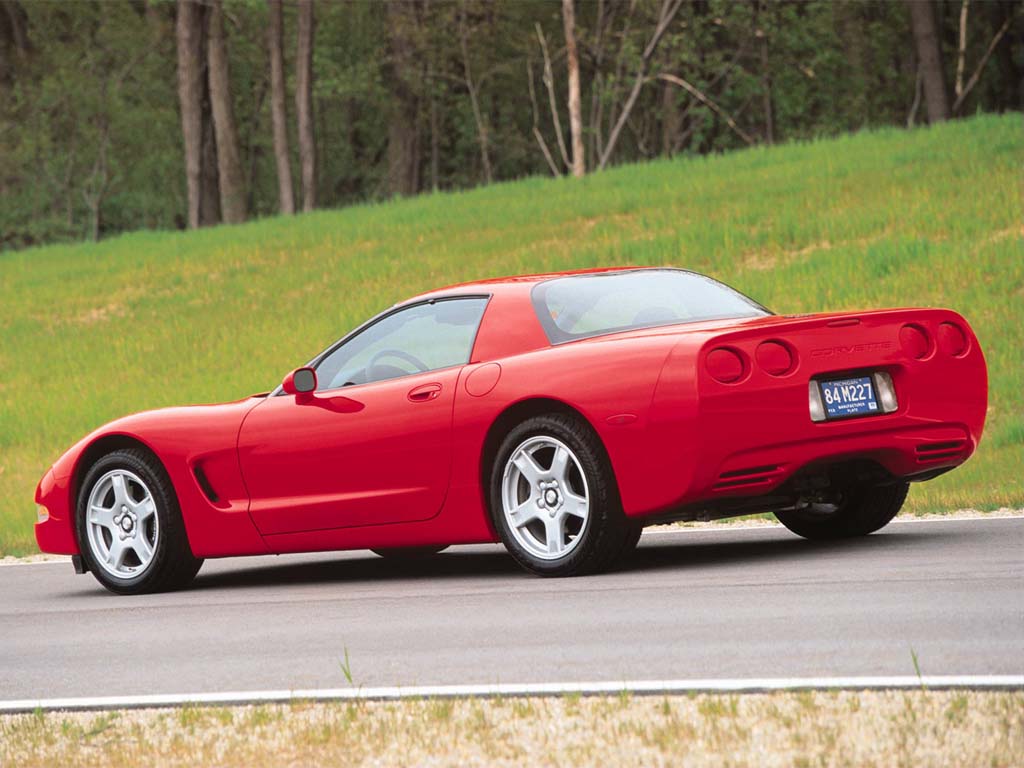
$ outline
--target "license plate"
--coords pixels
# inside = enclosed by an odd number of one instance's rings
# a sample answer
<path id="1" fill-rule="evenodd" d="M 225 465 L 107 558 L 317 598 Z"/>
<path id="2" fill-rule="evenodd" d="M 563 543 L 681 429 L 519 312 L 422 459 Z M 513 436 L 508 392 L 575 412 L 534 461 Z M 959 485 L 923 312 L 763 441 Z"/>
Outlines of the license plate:
<path id="1" fill-rule="evenodd" d="M 869 376 L 857 377 L 819 382 L 826 418 L 833 419 L 876 414 L 881 412 L 876 395 L 873 378 Z"/>

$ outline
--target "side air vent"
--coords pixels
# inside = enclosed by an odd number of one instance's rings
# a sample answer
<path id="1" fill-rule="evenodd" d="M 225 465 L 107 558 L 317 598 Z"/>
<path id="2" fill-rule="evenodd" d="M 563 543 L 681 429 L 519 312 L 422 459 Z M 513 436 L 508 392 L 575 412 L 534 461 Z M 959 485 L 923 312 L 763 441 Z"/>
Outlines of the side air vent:
<path id="1" fill-rule="evenodd" d="M 966 440 L 955 440 L 949 441 L 921 444 L 916 447 L 917 459 L 919 463 L 931 462 L 935 461 L 946 460 L 959 457 L 965 449 L 966 445 Z"/>
<path id="2" fill-rule="evenodd" d="M 729 471 L 721 473 L 713 489 L 717 491 L 738 488 L 767 484 L 773 481 L 781 472 L 783 468 L 779 465 L 765 465 L 754 467 Z"/>
<path id="3" fill-rule="evenodd" d="M 193 470 L 197 482 L 204 495 L 213 503 L 217 503 L 219 498 L 209 481 L 201 465 L 197 464 Z"/>

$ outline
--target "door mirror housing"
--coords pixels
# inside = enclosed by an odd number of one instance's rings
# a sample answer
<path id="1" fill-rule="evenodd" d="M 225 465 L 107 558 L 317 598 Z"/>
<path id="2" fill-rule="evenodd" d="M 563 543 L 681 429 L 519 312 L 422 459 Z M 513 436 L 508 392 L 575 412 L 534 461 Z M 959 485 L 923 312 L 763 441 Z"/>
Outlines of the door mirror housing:
<path id="1" fill-rule="evenodd" d="M 316 390 L 317 384 L 317 378 L 316 373 L 312 368 L 306 367 L 300 367 L 287 375 L 282 382 L 282 389 L 286 394 L 295 395 L 307 394 Z"/>

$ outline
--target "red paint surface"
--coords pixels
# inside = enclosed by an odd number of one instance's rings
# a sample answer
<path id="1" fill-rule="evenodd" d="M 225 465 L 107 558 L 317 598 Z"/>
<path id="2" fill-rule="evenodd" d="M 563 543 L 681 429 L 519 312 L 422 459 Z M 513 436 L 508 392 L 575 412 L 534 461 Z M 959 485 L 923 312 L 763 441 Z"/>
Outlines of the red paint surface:
<path id="1" fill-rule="evenodd" d="M 98 440 L 118 436 L 135 439 L 158 455 L 175 486 L 192 549 L 198 557 L 335 549 L 494 541 L 484 499 L 482 456 L 490 428 L 508 407 L 535 398 L 558 401 L 578 411 L 592 426 L 608 450 L 626 513 L 637 518 L 667 512 L 686 504 L 769 493 L 806 465 L 854 458 L 874 460 L 899 478 L 963 463 L 974 452 L 982 433 L 987 402 L 987 371 L 980 347 L 966 320 L 949 310 L 911 309 L 705 322 L 640 330 L 550 346 L 529 302 L 537 276 L 455 286 L 426 296 L 491 293 L 468 365 L 317 394 L 256 397 L 223 405 L 165 409 L 122 418 L 95 431 L 66 452 L 40 482 L 36 500 L 50 511 L 48 520 L 35 526 L 39 547 L 48 552 L 77 553 L 72 512 L 86 449 Z M 901 406 L 895 413 L 837 422 L 811 423 L 808 410 L 808 382 L 812 377 L 880 370 L 891 373 Z M 710 351 L 727 348 L 743 362 L 741 375 L 727 384 L 712 377 Z M 901 331 L 909 322 L 940 342 L 920 360 L 918 342 Z M 722 476 L 756 467 L 769 467 L 738 488 Z M 194 477 L 199 464 L 218 498 L 211 502 Z M 960 449 L 929 455 L 928 445 L 962 441 Z M 780 342 L 792 369 L 780 373 L 783 356 L 764 342 Z"/>
<path id="2" fill-rule="evenodd" d="M 501 366 L 497 363 L 489 363 L 480 366 L 473 370 L 471 374 L 466 377 L 465 389 L 471 395 L 475 397 L 481 397 L 490 393 L 498 383 L 501 373 Z"/>

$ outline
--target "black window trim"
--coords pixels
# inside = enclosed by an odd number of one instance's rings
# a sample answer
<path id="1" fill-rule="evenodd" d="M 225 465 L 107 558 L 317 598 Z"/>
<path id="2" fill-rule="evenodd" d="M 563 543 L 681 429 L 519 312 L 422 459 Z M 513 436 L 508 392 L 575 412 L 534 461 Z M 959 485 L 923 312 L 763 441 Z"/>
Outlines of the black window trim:
<path id="1" fill-rule="evenodd" d="M 693 275 L 715 284 L 737 295 L 753 307 L 762 311 L 768 316 L 775 316 L 774 312 L 750 297 L 725 283 L 702 273 L 687 269 L 674 267 L 644 267 L 627 269 L 617 269 L 605 271 L 558 275 L 536 283 L 531 290 L 531 303 L 550 345 L 554 346 L 626 332 L 678 325 L 689 324 L 741 317 L 730 313 L 692 320 L 678 320 L 626 326 L 575 335 L 571 335 L 557 327 L 538 293 L 545 284 L 564 279 L 612 277 L 627 274 L 657 272 L 675 272 Z"/>
<path id="2" fill-rule="evenodd" d="M 464 366 L 471 361 L 486 310 L 493 297 L 493 293 L 468 293 L 447 295 L 396 304 L 374 316 L 339 339 L 302 366 L 315 369 L 331 354 L 349 341 L 378 323 L 399 312 L 419 306 L 435 304 L 441 302 L 466 299 L 485 299 L 484 310 L 476 327 L 466 363 L 434 369 L 422 373 L 446 370 L 450 368 Z M 332 392 L 340 389 L 351 390 L 355 388 L 376 384 L 381 382 L 367 382 L 357 385 L 320 390 L 316 392 Z M 268 396 L 275 397 L 285 394 L 280 383 Z"/>

